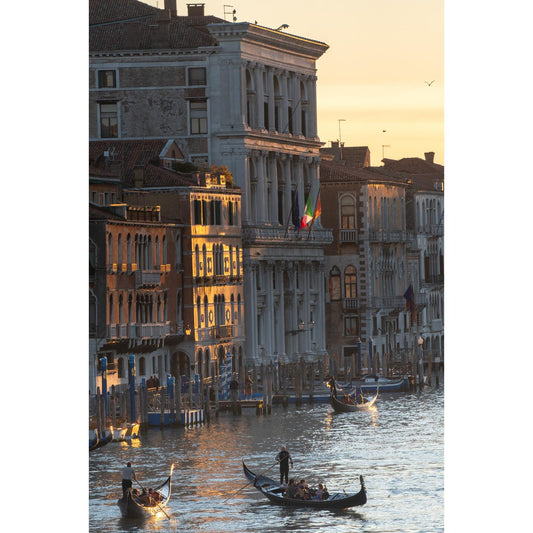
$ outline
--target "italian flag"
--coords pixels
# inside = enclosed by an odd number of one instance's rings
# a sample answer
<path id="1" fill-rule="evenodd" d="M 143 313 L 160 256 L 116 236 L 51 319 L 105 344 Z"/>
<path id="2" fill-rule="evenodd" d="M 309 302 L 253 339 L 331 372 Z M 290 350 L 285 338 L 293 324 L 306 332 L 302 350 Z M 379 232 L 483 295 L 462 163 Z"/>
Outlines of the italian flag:
<path id="1" fill-rule="evenodd" d="M 313 210 L 312 206 L 311 197 L 309 193 L 305 207 L 305 211 L 303 216 L 301 220 L 300 229 L 306 228 L 310 223 L 313 219 Z"/>

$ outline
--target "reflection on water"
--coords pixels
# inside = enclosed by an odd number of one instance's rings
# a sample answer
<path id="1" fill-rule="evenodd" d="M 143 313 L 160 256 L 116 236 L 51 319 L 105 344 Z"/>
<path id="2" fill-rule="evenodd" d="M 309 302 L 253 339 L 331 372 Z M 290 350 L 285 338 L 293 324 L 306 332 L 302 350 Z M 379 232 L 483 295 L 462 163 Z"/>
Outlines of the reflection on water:
<path id="1" fill-rule="evenodd" d="M 352 531 L 370 532 L 443 531 L 443 389 L 430 389 L 418 394 L 382 394 L 374 408 L 354 413 L 334 413 L 328 404 L 276 406 L 271 415 L 258 417 L 253 412 L 244 412 L 242 416 L 223 414 L 208 425 L 176 429 L 152 429 L 140 439 L 129 444 L 112 443 L 90 454 L 90 530 L 101 532 L 136 531 L 209 531 L 213 532 Z M 281 445 L 286 445 L 294 458 L 293 477 L 305 478 L 312 486 L 325 480 L 330 491 L 346 489 L 355 492 L 359 490 L 358 474 L 364 475 L 369 502 L 364 506 L 342 511 L 295 509 L 275 506 L 262 497 L 247 481 L 242 472 L 242 459 L 256 472 L 267 471 L 266 476 L 278 479 L 279 473 L 275 457 Z M 142 484 L 148 487 L 155 486 L 167 477 L 171 462 L 175 463 L 172 496 L 166 511 L 170 518 L 162 514 L 143 522 L 122 520 L 116 502 L 121 492 L 121 469 L 126 461 L 131 461 Z"/>

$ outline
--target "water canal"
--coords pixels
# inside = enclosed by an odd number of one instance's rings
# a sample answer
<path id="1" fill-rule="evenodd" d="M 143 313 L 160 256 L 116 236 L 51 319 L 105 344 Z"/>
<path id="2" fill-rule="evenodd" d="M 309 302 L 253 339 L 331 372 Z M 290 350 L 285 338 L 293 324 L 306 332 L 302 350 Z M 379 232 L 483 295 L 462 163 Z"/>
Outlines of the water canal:
<path id="1" fill-rule="evenodd" d="M 282 406 L 275 406 L 271 415 L 258 417 L 253 410 L 240 416 L 223 413 L 209 424 L 189 428 L 151 429 L 134 444 L 112 443 L 91 453 L 89 461 L 89 529 L 94 532 L 180 531 L 221 533 L 302 531 L 309 532 L 444 532 L 444 389 L 428 388 L 418 393 L 392 393 L 380 395 L 377 407 L 368 412 L 334 413 L 330 405 L 322 403 Z M 246 485 L 241 466 L 242 459 L 258 474 L 273 465 L 275 456 L 282 444 L 286 444 L 294 459 L 293 477 L 305 477 L 309 484 L 325 481 L 329 489 L 359 490 L 358 474 L 364 474 L 368 497 L 367 505 L 342 511 L 319 511 L 281 508 L 269 503 L 252 487 Z M 163 514 L 143 522 L 122 520 L 116 502 L 121 492 L 121 468 L 127 460 L 132 462 L 143 485 L 153 486 L 168 476 L 170 464 L 175 463 L 173 491 L 170 503 L 166 509 L 169 519 Z M 276 480 L 279 470 L 275 467 L 266 473 Z M 223 501 L 242 488 L 230 501 Z"/>

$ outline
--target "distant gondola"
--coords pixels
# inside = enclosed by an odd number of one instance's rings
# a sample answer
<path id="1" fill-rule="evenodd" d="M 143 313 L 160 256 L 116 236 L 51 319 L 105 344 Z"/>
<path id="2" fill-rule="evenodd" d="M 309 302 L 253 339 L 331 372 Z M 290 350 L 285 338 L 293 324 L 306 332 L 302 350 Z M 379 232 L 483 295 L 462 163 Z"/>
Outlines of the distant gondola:
<path id="1" fill-rule="evenodd" d="M 290 498 L 283 496 L 284 489 L 272 479 L 262 475 L 257 476 L 247 467 L 243 460 L 243 468 L 245 476 L 254 483 L 254 487 L 272 502 L 277 504 L 286 506 L 307 507 L 322 509 L 343 509 L 356 506 L 364 505 L 367 501 L 366 491 L 364 483 L 363 476 L 359 476 L 361 487 L 360 491 L 356 493 L 336 492 L 330 492 L 328 498 L 323 500 L 309 500 Z"/>
<path id="2" fill-rule="evenodd" d="M 122 498 L 118 500 L 117 504 L 119 507 L 122 514 L 123 518 L 141 518 L 153 516 L 161 512 L 165 513 L 164 508 L 168 503 L 171 493 L 171 480 L 174 466 L 172 463 L 169 477 L 160 485 L 154 489 L 157 492 L 161 495 L 161 499 L 162 500 L 151 506 L 140 503 L 140 501 L 133 496 L 131 488 L 127 489 Z"/>
<path id="3" fill-rule="evenodd" d="M 330 402 L 336 412 L 354 412 L 362 410 L 367 410 L 372 407 L 375 403 L 377 399 L 378 395 L 378 390 L 375 395 L 370 399 L 362 403 L 347 403 L 340 400 L 336 397 L 332 395 L 330 398 Z"/>

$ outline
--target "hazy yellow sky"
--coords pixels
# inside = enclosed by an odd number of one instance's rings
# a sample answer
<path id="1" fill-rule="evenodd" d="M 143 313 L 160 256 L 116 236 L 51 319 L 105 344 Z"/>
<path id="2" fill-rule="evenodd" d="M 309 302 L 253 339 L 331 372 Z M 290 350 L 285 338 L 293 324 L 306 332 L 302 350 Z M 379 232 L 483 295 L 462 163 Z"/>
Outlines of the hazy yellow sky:
<path id="1" fill-rule="evenodd" d="M 423 157 L 425 151 L 435 151 L 435 162 L 444 164 L 444 0 L 332 0 L 328 2 L 315 0 L 231 0 L 232 8 L 224 7 L 224 0 L 205 0 L 205 13 L 231 20 L 231 15 L 224 15 L 224 11 L 236 10 L 237 22 L 246 21 L 275 28 L 288 23 L 286 32 L 324 42 L 331 47 L 318 61 L 318 122 L 320 139 L 329 146 L 329 141 L 339 139 L 339 124 L 341 140 L 348 146 L 370 146 L 372 165 L 379 165 L 383 155 L 395 159 L 403 157 Z M 186 1 L 178 0 L 178 15 L 186 14 Z M 151 5 L 163 7 L 165 0 L 144 0 Z M 434 81 L 430 87 L 424 83 Z"/>

